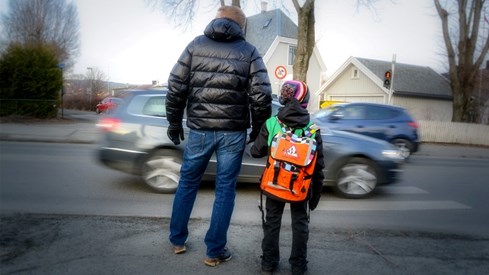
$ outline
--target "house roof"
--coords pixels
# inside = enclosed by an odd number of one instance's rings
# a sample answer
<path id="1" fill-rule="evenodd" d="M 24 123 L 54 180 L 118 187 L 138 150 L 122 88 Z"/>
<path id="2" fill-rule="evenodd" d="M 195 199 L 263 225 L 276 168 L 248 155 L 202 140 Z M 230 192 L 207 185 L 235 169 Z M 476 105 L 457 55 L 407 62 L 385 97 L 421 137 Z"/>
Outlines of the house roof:
<path id="1" fill-rule="evenodd" d="M 452 99 L 452 92 L 447 78 L 439 74 L 429 67 L 399 63 L 395 63 L 393 75 L 392 87 L 394 95 L 424 97 L 429 98 Z M 319 94 L 333 84 L 338 77 L 342 75 L 352 63 L 354 65 L 375 83 L 384 89 L 387 94 L 388 89 L 383 86 L 385 71 L 391 71 L 392 66 L 392 62 L 356 57 L 350 57 L 333 75 L 321 88 L 318 92 Z"/>
<path id="2" fill-rule="evenodd" d="M 393 76 L 393 90 L 395 95 L 416 96 L 452 99 L 452 94 L 448 79 L 439 74 L 429 67 L 399 63 L 395 63 L 395 66 Z M 357 57 L 356 59 L 383 82 L 385 72 L 391 70 L 392 62 L 388 61 L 383 61 Z"/>
<path id="3" fill-rule="evenodd" d="M 275 9 L 273 10 L 267 11 L 248 17 L 246 27 L 246 40 L 256 47 L 261 55 L 264 56 L 271 47 L 272 44 L 277 36 L 295 39 L 297 39 L 297 35 L 298 27 L 294 22 L 279 9 Z"/>

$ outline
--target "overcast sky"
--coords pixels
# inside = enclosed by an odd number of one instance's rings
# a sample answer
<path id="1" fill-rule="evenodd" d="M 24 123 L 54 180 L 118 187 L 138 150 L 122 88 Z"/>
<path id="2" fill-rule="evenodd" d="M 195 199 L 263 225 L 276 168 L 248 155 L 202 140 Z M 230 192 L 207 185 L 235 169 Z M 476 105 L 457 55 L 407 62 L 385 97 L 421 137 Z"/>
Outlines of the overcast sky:
<path id="1" fill-rule="evenodd" d="M 96 67 L 106 73 L 111 81 L 135 84 L 150 84 L 154 79 L 164 84 L 173 65 L 187 44 L 197 35 L 202 34 L 206 24 L 215 16 L 215 9 L 210 10 L 203 4 L 202 10 L 192 27 L 185 31 L 173 28 L 171 21 L 162 13 L 147 6 L 144 0 L 74 0 L 78 7 L 80 25 L 81 53 L 77 60 L 73 73 L 85 74 L 88 67 Z M 351 56 L 390 61 L 394 53 L 398 62 L 432 67 L 441 74 L 445 69 L 444 47 L 441 36 L 441 24 L 431 0 L 384 0 L 376 4 L 376 14 L 364 8 L 357 11 L 355 7 L 356 0 L 317 0 L 316 5 L 316 37 L 318 48 L 327 68 L 326 74 L 330 76 Z M 261 0 L 247 0 L 245 11 L 248 17 L 258 13 Z M 9 0 L 0 0 L 0 9 L 4 10 Z M 290 9 L 290 17 L 297 23 L 295 11 Z M 268 8 L 273 9 L 273 3 L 278 1 L 269 1 Z"/>

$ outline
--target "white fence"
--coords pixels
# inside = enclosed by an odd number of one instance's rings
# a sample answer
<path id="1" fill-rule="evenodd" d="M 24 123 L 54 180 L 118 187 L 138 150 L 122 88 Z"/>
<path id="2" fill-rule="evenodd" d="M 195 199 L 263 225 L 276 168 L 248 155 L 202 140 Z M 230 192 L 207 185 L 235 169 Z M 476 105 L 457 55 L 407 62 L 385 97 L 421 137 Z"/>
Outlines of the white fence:
<path id="1" fill-rule="evenodd" d="M 437 121 L 418 121 L 420 138 L 421 142 L 448 143 L 489 146 L 489 125 L 465 123 L 461 123 Z"/>

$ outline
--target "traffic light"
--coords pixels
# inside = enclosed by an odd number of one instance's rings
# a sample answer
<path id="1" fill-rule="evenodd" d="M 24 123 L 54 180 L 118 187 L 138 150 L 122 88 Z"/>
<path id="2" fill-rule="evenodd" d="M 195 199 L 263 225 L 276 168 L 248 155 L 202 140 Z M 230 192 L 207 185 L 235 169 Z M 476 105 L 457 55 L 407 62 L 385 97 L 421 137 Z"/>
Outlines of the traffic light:
<path id="1" fill-rule="evenodd" d="M 392 74 L 391 71 L 386 71 L 384 75 L 384 84 L 383 86 L 388 89 L 390 88 L 391 82 L 391 78 Z"/>

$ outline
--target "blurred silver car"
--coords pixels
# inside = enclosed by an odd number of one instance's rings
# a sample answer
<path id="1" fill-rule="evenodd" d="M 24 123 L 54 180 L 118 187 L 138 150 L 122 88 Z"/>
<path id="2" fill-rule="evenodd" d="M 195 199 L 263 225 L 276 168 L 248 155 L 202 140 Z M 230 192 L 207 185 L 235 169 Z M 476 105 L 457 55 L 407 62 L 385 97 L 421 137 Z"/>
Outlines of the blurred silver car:
<path id="1" fill-rule="evenodd" d="M 130 90 L 123 96 L 124 102 L 110 114 L 101 118 L 97 125 L 102 132 L 101 138 L 97 152 L 98 160 L 104 165 L 113 169 L 142 176 L 144 182 L 157 192 L 166 193 L 174 193 L 179 181 L 179 172 L 186 140 L 176 147 L 167 137 L 167 124 L 165 106 L 166 90 Z M 325 160 L 325 185 L 333 187 L 338 195 L 348 198 L 363 198 L 372 194 L 377 186 L 381 184 L 388 184 L 396 182 L 402 167 L 403 160 L 397 148 L 388 142 L 356 134 L 340 131 L 332 131 L 322 126 L 321 130 Z M 258 183 L 267 158 L 256 159 L 245 154 L 243 160 L 239 182 Z M 203 179 L 212 180 L 215 176 L 215 158 L 211 158 Z M 274 102 L 273 107 L 273 115 L 277 112 L 280 106 Z M 184 126 L 184 130 L 187 137 L 189 129 Z"/>

